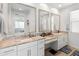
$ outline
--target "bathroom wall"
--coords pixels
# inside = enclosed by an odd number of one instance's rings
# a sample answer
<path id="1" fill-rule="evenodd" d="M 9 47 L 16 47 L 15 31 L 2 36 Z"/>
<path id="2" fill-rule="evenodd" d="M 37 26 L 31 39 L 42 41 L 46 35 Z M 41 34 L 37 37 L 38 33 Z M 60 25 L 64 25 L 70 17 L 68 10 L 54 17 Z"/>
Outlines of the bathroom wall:
<path id="1" fill-rule="evenodd" d="M 68 31 L 69 33 L 69 45 L 73 46 L 74 47 L 79 48 L 79 34 L 77 33 L 70 32 L 70 29 L 69 31 L 70 27 L 70 12 L 75 10 L 79 10 L 79 4 L 73 4 L 73 5 L 66 8 L 60 10 L 61 20 L 61 27 L 60 25 L 61 29 L 61 30 L 66 31 Z"/>

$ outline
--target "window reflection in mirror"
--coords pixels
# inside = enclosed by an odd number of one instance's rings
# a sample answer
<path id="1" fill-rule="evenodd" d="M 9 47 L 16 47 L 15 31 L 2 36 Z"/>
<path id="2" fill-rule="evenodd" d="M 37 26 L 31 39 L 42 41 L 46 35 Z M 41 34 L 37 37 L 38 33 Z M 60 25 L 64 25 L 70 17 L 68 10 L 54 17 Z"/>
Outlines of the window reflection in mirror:
<path id="1" fill-rule="evenodd" d="M 24 32 L 24 17 L 19 15 L 16 15 L 15 22 L 15 32 Z"/>

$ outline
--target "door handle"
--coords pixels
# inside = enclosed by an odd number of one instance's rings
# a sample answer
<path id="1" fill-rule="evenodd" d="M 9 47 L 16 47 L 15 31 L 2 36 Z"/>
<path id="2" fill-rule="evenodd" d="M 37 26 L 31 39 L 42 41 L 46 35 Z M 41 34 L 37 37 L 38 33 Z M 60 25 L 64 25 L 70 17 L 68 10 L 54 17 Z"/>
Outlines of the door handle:
<path id="1" fill-rule="evenodd" d="M 29 51 L 30 53 L 29 53 L 31 57 L 31 48 Z"/>
<path id="2" fill-rule="evenodd" d="M 31 56 L 31 49 L 29 49 L 27 53 L 27 56 Z"/>
<path id="3" fill-rule="evenodd" d="M 27 52 L 27 56 L 29 56 L 29 49 Z"/>

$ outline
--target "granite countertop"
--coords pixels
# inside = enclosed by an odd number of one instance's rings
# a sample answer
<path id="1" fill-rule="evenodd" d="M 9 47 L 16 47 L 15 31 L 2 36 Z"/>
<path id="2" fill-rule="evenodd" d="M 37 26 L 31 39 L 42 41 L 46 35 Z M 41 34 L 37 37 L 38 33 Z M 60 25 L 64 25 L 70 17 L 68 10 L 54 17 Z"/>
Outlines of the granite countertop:
<path id="1" fill-rule="evenodd" d="M 53 33 L 53 35 L 46 36 L 44 37 L 47 42 L 48 40 L 57 38 L 59 36 L 67 34 L 67 32 L 62 32 L 58 33 Z"/>
<path id="2" fill-rule="evenodd" d="M 31 37 L 22 37 L 13 39 L 9 39 L 0 41 L 0 48 L 6 48 L 4 47 L 14 46 L 19 44 L 28 43 L 35 41 L 42 40 L 40 39 L 45 39 L 45 41 L 56 38 L 57 36 L 62 35 L 67 33 L 63 32 L 60 32 L 62 33 L 53 33 L 53 35 L 51 35 L 43 37 L 39 36 Z"/>
<path id="3" fill-rule="evenodd" d="M 25 43 L 27 43 L 35 41 L 42 39 L 44 38 L 40 36 L 35 36 L 37 37 L 28 38 L 30 37 L 22 38 L 10 39 L 0 41 L 0 48 L 5 48 L 6 47 L 13 46 Z M 39 39 L 38 40 L 38 38 L 39 38 Z"/>

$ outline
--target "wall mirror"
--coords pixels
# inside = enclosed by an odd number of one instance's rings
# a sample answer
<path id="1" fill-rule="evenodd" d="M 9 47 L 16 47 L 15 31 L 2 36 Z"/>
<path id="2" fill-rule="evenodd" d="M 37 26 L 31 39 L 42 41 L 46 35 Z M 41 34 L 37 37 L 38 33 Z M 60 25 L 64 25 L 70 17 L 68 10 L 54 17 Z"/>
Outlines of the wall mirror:
<path id="1" fill-rule="evenodd" d="M 54 20 L 54 25 L 52 24 L 54 26 L 54 30 L 53 28 L 54 32 L 59 32 L 60 30 L 60 16 L 55 14 L 52 14 L 52 16 Z"/>
<path id="2" fill-rule="evenodd" d="M 49 13 L 49 12 L 43 10 L 39 10 L 39 32 L 48 32 L 49 30 L 50 26 L 49 23 L 50 25 Z"/>
<path id="3" fill-rule="evenodd" d="M 0 13 L 3 13 L 3 3 L 0 3 Z"/>
<path id="4" fill-rule="evenodd" d="M 36 20 L 35 16 L 36 17 L 35 13 L 36 9 L 35 8 L 22 4 L 17 3 L 13 4 L 9 4 L 11 12 L 10 11 L 11 17 L 11 18 L 13 22 L 14 25 L 11 26 L 14 26 L 14 32 L 16 33 L 21 32 L 21 33 L 25 32 L 26 34 L 30 33 L 35 32 L 36 28 L 35 29 L 36 24 L 35 26 L 35 18 Z"/>
<path id="5" fill-rule="evenodd" d="M 3 30 L 3 21 L 1 15 L 0 17 L 0 34 L 2 34 Z"/>

